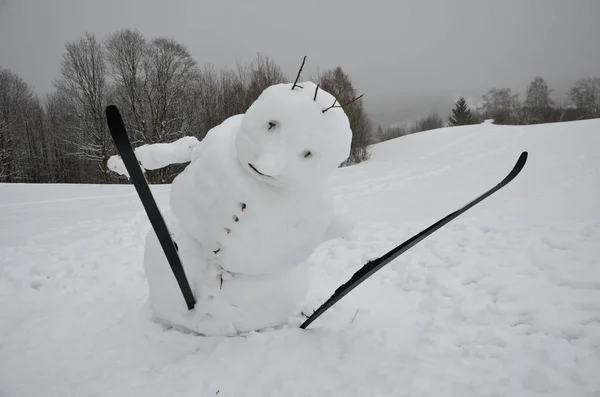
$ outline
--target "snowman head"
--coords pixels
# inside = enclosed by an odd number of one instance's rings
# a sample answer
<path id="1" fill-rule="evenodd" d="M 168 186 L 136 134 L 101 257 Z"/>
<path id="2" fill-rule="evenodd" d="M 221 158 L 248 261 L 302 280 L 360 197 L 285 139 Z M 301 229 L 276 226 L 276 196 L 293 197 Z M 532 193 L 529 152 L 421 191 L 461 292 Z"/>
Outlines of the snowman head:
<path id="1" fill-rule="evenodd" d="M 349 156 L 352 137 L 349 120 L 342 107 L 329 108 L 336 102 L 334 96 L 319 88 L 312 81 L 295 84 L 280 84 L 268 87 L 249 108 L 242 118 L 241 128 L 236 139 L 236 149 L 239 162 L 254 176 L 268 183 L 289 185 L 300 184 L 310 184 L 328 177 Z"/>

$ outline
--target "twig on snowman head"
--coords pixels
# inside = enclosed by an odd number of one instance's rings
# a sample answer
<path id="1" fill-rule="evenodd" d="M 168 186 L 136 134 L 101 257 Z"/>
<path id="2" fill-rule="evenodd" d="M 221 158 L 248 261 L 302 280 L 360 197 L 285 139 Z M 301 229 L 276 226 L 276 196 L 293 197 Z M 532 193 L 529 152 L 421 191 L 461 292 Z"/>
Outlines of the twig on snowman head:
<path id="1" fill-rule="evenodd" d="M 338 93 L 335 97 L 334 95 L 334 101 L 333 105 L 328 108 L 323 110 L 323 114 L 324 113 L 329 109 L 335 106 L 335 105 L 338 101 L 338 98 L 341 96 L 342 92 L 342 88 L 340 87 L 339 91 L 338 89 Z"/>
<path id="2" fill-rule="evenodd" d="M 327 108 L 322 111 L 324 113 L 328 110 L 332 108 L 343 108 L 348 105 L 354 102 L 363 97 L 364 94 L 361 94 L 361 95 L 344 104 L 336 105 L 336 102 L 338 102 L 337 97 L 335 99 L 333 105 Z"/>
<path id="3" fill-rule="evenodd" d="M 315 90 L 314 97 L 314 101 L 316 101 L 318 89 L 319 89 L 320 83 L 318 83 Z"/>
<path id="4" fill-rule="evenodd" d="M 304 56 L 303 61 L 299 70 L 295 81 L 292 87 L 292 91 L 295 87 L 303 88 L 302 86 L 298 85 L 297 84 L 297 83 L 299 79 L 307 56 Z"/>

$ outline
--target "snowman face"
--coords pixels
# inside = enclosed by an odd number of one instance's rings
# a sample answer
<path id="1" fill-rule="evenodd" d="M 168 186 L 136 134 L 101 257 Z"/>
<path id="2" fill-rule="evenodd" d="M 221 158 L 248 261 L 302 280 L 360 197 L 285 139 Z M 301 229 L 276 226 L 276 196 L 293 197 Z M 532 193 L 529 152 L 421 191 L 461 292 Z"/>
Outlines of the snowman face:
<path id="1" fill-rule="evenodd" d="M 306 184 L 327 178 L 349 155 L 352 136 L 349 121 L 342 108 L 334 108 L 322 112 L 334 103 L 335 98 L 324 90 L 318 89 L 316 101 L 314 97 L 317 86 L 311 82 L 299 83 L 292 91 L 292 84 L 280 84 L 267 88 L 243 116 L 240 130 L 236 138 L 236 149 L 239 161 L 253 176 L 268 183 L 279 184 Z"/>

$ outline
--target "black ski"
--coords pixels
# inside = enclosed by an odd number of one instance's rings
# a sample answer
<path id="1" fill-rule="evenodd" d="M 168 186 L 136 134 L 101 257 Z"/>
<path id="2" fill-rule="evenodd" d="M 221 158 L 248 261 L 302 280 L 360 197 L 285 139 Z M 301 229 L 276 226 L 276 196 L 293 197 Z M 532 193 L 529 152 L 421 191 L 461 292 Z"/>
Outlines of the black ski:
<path id="1" fill-rule="evenodd" d="M 195 305 L 195 299 L 191 290 L 175 245 L 167 226 L 157 206 L 148 184 L 139 164 L 129 140 L 124 123 L 117 107 L 113 105 L 106 107 L 106 116 L 109 129 L 120 156 L 128 172 L 149 219 L 181 290 L 189 310 L 193 309 Z"/>
<path id="2" fill-rule="evenodd" d="M 424 230 L 391 250 L 387 253 L 380 257 L 367 263 L 360 269 L 345 283 L 338 288 L 329 299 L 310 316 L 300 327 L 304 329 L 346 295 L 364 281 L 390 262 L 439 229 L 471 208 L 502 188 L 511 182 L 522 170 L 527 160 L 528 156 L 528 152 L 522 152 L 515 165 L 508 175 L 497 185 L 466 205 L 433 224 Z"/>

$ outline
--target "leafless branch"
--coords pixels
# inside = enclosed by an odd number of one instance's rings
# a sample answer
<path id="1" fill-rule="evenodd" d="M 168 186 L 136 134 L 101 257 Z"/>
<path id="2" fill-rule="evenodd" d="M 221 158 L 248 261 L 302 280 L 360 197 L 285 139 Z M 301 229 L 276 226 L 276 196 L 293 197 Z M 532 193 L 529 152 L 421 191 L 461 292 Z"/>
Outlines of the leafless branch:
<path id="1" fill-rule="evenodd" d="M 336 101 L 334 101 L 334 104 L 327 108 L 322 111 L 324 113 L 328 110 L 332 108 L 343 108 L 348 105 L 358 100 L 363 97 L 363 94 L 361 94 L 361 95 L 342 105 L 335 105 Z"/>
<path id="2" fill-rule="evenodd" d="M 297 83 L 299 79 L 304 65 L 307 57 L 308 56 L 304 56 L 303 61 L 299 70 L 295 81 L 292 87 L 292 91 L 295 87 L 304 88 L 301 86 L 297 85 Z"/>

